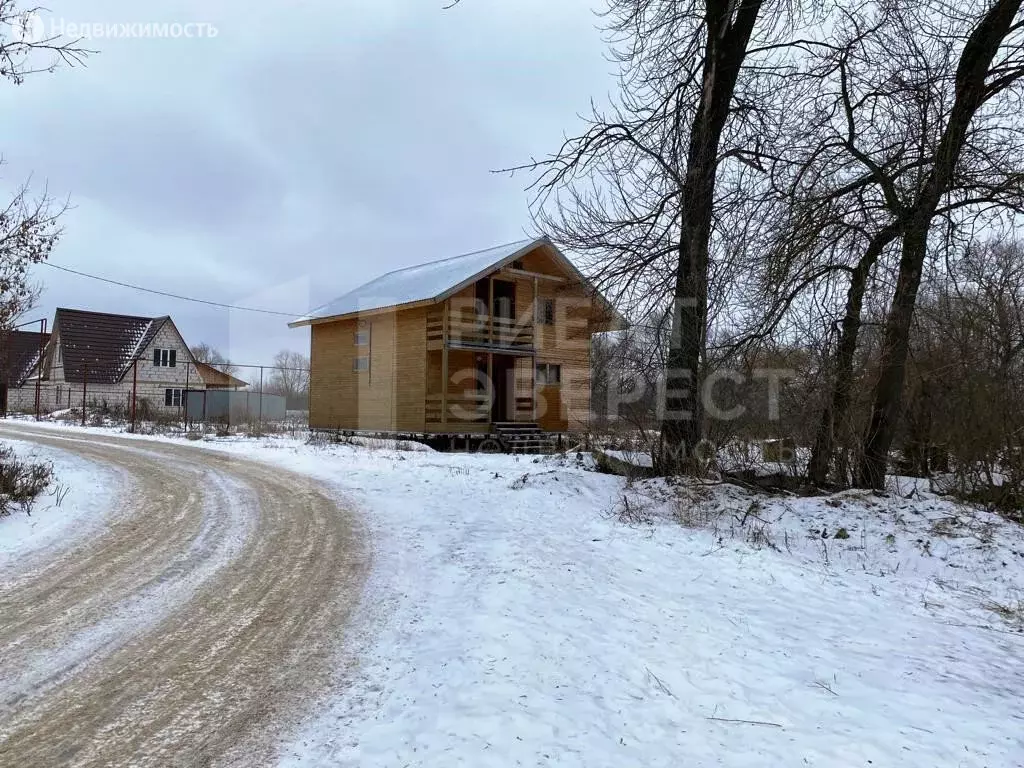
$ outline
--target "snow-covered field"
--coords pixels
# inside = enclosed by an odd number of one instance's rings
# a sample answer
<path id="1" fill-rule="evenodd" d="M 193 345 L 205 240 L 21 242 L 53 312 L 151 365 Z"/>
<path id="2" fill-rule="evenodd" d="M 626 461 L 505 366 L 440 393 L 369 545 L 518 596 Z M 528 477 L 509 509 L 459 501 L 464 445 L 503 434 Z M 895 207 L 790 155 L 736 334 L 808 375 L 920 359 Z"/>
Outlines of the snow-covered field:
<path id="1" fill-rule="evenodd" d="M 853 492 L 817 499 L 755 497 L 734 487 L 676 488 L 651 480 L 627 488 L 621 478 L 590 472 L 587 461 L 396 451 L 378 444 L 319 448 L 286 439 L 213 441 L 198 447 L 229 452 L 320 477 L 365 512 L 376 557 L 355 637 L 345 638 L 357 659 L 339 666 L 336 694 L 281 751 L 284 765 L 447 766 L 1018 766 L 1024 764 L 1024 535 L 1018 526 L 925 493 L 908 480 L 895 481 L 888 499 Z"/>

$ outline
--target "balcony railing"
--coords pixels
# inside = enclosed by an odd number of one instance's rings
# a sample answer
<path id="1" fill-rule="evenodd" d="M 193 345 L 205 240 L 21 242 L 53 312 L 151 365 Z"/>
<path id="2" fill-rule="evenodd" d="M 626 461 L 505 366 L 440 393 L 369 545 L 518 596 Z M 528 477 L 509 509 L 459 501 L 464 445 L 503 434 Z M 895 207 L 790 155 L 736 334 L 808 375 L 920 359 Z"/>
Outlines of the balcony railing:
<path id="1" fill-rule="evenodd" d="M 524 323 L 518 320 L 495 316 L 477 315 L 454 315 L 448 318 L 448 346 L 453 347 L 482 347 L 512 349 L 532 349 L 534 345 L 534 328 L 531 322 Z M 437 348 L 443 343 L 444 329 L 444 318 L 437 313 L 430 316 L 427 323 L 427 338 L 429 347 Z"/>
<path id="2" fill-rule="evenodd" d="M 454 426 L 460 424 L 486 424 L 490 422 L 491 410 L 490 396 L 485 392 L 450 392 L 447 399 L 448 423 Z M 427 395 L 425 419 L 428 424 L 439 424 L 446 420 L 442 419 L 443 407 L 443 395 Z"/>

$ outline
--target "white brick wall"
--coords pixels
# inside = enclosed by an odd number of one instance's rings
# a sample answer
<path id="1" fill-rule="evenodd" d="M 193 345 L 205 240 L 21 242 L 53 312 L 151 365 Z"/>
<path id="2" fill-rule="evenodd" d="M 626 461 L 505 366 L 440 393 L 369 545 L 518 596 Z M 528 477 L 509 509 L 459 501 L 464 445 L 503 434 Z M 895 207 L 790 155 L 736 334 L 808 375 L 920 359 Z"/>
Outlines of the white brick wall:
<path id="1" fill-rule="evenodd" d="M 182 413 L 184 408 L 165 405 L 165 393 L 167 388 L 201 390 L 206 386 L 190 362 L 190 352 L 171 324 L 167 322 L 147 349 L 143 350 L 137 363 L 137 402 L 148 400 L 151 407 L 165 413 Z M 71 407 L 80 407 L 83 395 L 81 383 L 65 383 L 60 361 L 58 344 L 51 379 L 43 382 L 40 395 L 41 410 L 45 412 Z M 123 380 L 114 384 L 86 383 L 86 402 L 89 407 L 106 402 L 109 408 L 130 408 L 133 385 L 133 372 L 130 367 Z M 33 412 L 35 407 L 36 387 L 31 381 L 25 387 L 8 390 L 8 410 L 12 412 Z M 176 349 L 176 367 L 153 366 L 154 349 Z"/>

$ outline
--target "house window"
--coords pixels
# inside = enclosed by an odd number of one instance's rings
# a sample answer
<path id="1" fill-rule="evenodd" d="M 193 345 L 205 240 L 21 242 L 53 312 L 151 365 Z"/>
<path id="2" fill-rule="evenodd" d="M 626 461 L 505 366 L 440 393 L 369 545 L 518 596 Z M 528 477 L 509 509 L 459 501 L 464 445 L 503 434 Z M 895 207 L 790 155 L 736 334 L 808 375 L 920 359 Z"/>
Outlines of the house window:
<path id="1" fill-rule="evenodd" d="M 170 407 L 180 407 L 182 403 L 182 389 L 174 388 L 167 388 L 165 391 L 165 406 Z"/>
<path id="2" fill-rule="evenodd" d="M 176 349 L 154 349 L 153 362 L 154 367 L 176 367 Z"/>
<path id="3" fill-rule="evenodd" d="M 546 325 L 555 325 L 555 303 L 553 299 L 538 299 L 537 304 L 536 323 Z"/>
<path id="4" fill-rule="evenodd" d="M 561 382 L 561 365 L 538 363 L 536 369 L 536 381 L 539 386 L 552 385 L 559 385 Z"/>
<path id="5" fill-rule="evenodd" d="M 369 356 L 358 356 L 353 359 L 353 370 L 357 372 L 365 372 L 369 371 Z"/>
<path id="6" fill-rule="evenodd" d="M 355 346 L 370 346 L 370 330 L 360 330 L 355 333 Z"/>

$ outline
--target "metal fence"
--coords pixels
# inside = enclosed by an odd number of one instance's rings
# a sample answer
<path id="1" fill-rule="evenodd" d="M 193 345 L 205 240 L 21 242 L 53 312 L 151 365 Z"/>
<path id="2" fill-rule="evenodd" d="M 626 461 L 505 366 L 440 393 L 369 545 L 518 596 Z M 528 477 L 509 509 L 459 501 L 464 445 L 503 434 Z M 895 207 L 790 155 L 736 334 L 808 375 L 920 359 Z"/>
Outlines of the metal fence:
<path id="1" fill-rule="evenodd" d="M 204 423 L 213 422 L 229 424 L 273 422 L 286 420 L 286 398 L 282 396 L 257 392 L 225 390 L 187 391 L 184 407 L 188 420 Z"/>
<path id="2" fill-rule="evenodd" d="M 48 335 L 32 333 L 40 339 L 33 349 L 48 356 L 42 379 L 34 371 L 26 378 L 17 361 L 12 360 L 13 346 L 0 337 L 0 414 L 27 414 L 39 418 L 49 416 L 96 424 L 109 420 L 128 422 L 133 430 L 141 422 L 177 423 L 186 429 L 198 425 L 268 427 L 277 422 L 287 422 L 291 427 L 304 426 L 309 422 L 302 392 L 287 387 L 284 394 L 274 390 L 283 381 L 308 380 L 309 369 L 266 365 L 243 365 L 225 362 L 211 366 L 180 358 L 155 369 L 148 359 L 137 359 L 124 371 L 122 359 L 94 359 L 72 370 L 66 370 L 55 351 L 47 347 Z"/>

